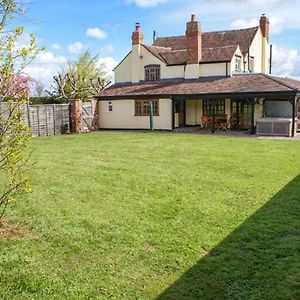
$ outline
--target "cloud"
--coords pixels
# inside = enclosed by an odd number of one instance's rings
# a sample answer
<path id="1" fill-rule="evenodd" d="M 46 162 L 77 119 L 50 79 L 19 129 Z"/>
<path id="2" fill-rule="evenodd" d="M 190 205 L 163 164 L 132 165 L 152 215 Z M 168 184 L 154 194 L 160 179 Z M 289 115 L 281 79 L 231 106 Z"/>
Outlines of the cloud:
<path id="1" fill-rule="evenodd" d="M 103 30 L 97 27 L 93 27 L 95 28 L 88 28 L 86 32 L 86 35 L 92 37 L 99 39 L 103 39 L 107 38 L 107 33 Z"/>
<path id="2" fill-rule="evenodd" d="M 101 51 L 106 52 L 113 52 L 115 49 L 113 45 L 107 45 L 101 49 L 103 50 Z"/>
<path id="3" fill-rule="evenodd" d="M 288 25 L 285 19 L 281 17 L 271 17 L 269 18 L 270 22 L 270 33 L 273 34 L 278 34 L 282 32 Z M 230 27 L 233 29 L 238 29 L 250 27 L 254 27 L 259 25 L 259 18 L 255 18 L 247 19 L 240 18 L 231 22 Z"/>
<path id="4" fill-rule="evenodd" d="M 184 6 L 179 3 L 157 16 L 163 19 L 167 19 L 169 24 L 174 24 L 183 22 L 188 20 L 191 13 L 195 13 L 200 21 L 202 21 L 204 29 L 207 26 L 215 29 L 211 30 L 221 30 L 231 25 L 232 28 L 236 28 L 246 24 L 252 26 L 254 25 L 254 20 L 257 20 L 256 26 L 258 23 L 259 17 L 264 13 L 268 16 L 271 22 L 271 33 L 276 34 L 286 29 L 296 28 L 300 28 L 300 21 L 299 14 L 300 0 L 266 0 L 264 1 L 258 0 L 203 0 L 190 0 L 184 2 Z"/>
<path id="5" fill-rule="evenodd" d="M 300 78 L 300 54 L 299 49 L 277 47 L 275 44 L 273 47 L 273 73 L 280 76 L 285 76 L 289 77 Z"/>
<path id="6" fill-rule="evenodd" d="M 125 2 L 129 4 L 132 4 L 133 3 L 137 5 L 137 6 L 144 7 L 152 7 L 165 2 L 168 0 L 126 0 Z"/>
<path id="7" fill-rule="evenodd" d="M 69 45 L 68 47 L 68 51 L 73 54 L 79 54 L 83 49 L 83 44 L 79 42 L 75 42 L 75 43 Z"/>
<path id="8" fill-rule="evenodd" d="M 254 27 L 258 25 L 259 23 L 258 19 L 257 18 L 253 18 L 251 19 L 238 19 L 234 21 L 230 24 L 230 27 L 233 29 L 238 29 L 250 27 Z"/>
<path id="9" fill-rule="evenodd" d="M 57 50 L 61 49 L 61 46 L 59 44 L 55 43 L 50 46 L 55 50 Z"/>
<path id="10" fill-rule="evenodd" d="M 34 62 L 29 66 L 24 69 L 24 72 L 44 84 L 46 89 L 50 88 L 53 81 L 53 76 L 58 74 L 61 69 L 67 65 L 67 58 L 63 56 L 55 56 L 51 51 L 47 51 L 39 54 Z M 98 65 L 106 75 L 107 78 L 114 81 L 114 75 L 112 71 L 117 64 L 117 61 L 112 57 L 100 57 L 98 61 Z"/>
<path id="11" fill-rule="evenodd" d="M 105 76 L 113 82 L 114 82 L 114 74 L 113 70 L 117 64 L 117 61 L 112 57 L 99 57 L 98 63 L 98 67 L 102 69 L 102 71 L 107 75 Z"/>
<path id="12" fill-rule="evenodd" d="M 50 86 L 54 75 L 56 75 L 61 68 L 66 65 L 67 61 L 67 59 L 63 56 L 55 56 L 52 52 L 48 51 L 46 51 L 38 54 L 35 61 L 30 65 L 25 68 L 24 71 L 26 73 L 37 80 L 43 83 L 47 89 Z"/>

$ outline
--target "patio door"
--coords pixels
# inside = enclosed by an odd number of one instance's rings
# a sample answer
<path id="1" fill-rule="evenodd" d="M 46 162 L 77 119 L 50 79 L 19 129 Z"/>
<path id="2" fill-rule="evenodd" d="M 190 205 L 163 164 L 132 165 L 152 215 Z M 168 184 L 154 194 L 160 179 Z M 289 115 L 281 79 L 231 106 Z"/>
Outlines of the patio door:
<path id="1" fill-rule="evenodd" d="M 251 124 L 252 108 L 250 101 L 244 100 L 232 100 L 231 104 L 232 104 L 231 110 L 232 112 L 232 125 L 234 129 L 249 129 L 251 128 Z"/>
<path id="2" fill-rule="evenodd" d="M 174 104 L 174 111 L 175 117 L 174 115 L 175 123 L 175 128 L 181 127 L 185 126 L 185 117 L 186 111 L 185 100 L 176 100 Z"/>

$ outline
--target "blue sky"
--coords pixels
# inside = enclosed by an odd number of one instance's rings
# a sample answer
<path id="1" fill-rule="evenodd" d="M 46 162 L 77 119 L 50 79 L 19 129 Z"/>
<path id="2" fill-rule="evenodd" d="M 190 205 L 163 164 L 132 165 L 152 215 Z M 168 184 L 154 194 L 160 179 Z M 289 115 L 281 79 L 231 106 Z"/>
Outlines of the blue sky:
<path id="1" fill-rule="evenodd" d="M 177 35 L 184 34 L 186 24 L 192 13 L 196 14 L 197 18 L 201 22 L 203 31 L 210 31 L 248 27 L 256 25 L 261 14 L 265 13 L 271 20 L 271 42 L 274 46 L 274 72 L 278 74 L 300 78 L 300 20 L 298 16 L 300 8 L 300 0 L 205 0 L 113 0 L 109 1 L 99 0 L 61 0 L 57 1 L 43 0 L 31 0 L 27 7 L 30 20 L 24 22 L 27 33 L 33 33 L 37 36 L 39 45 L 48 47 L 46 52 L 40 55 L 35 63 L 27 69 L 28 73 L 48 85 L 51 78 L 67 60 L 76 58 L 81 51 L 88 50 L 100 55 L 102 61 L 106 63 L 109 70 L 128 53 L 131 47 L 131 35 L 135 22 L 140 22 L 145 36 L 145 43 L 151 43 L 153 30 L 157 30 L 158 36 Z"/>

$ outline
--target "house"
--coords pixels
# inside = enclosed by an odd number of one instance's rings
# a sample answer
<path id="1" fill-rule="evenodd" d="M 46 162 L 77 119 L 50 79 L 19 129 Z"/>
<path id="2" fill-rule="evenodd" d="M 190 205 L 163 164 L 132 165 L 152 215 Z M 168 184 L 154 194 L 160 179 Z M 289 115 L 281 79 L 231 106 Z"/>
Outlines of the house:
<path id="1" fill-rule="evenodd" d="M 149 129 L 149 119 L 153 121 L 153 129 L 164 130 L 173 130 L 179 127 L 188 126 L 197 126 L 214 131 L 218 130 L 247 130 L 253 133 L 257 130 L 259 134 L 284 135 L 294 136 L 297 129 L 298 99 L 300 95 L 300 82 L 287 78 L 276 77 L 268 74 L 271 69 L 269 37 L 269 19 L 263 14 L 257 27 L 244 29 L 213 32 L 202 32 L 200 24 L 192 14 L 190 21 L 186 25 L 185 35 L 155 38 L 152 45 L 145 45 L 143 32 L 138 22 L 132 36 L 132 49 L 115 68 L 115 83 L 103 91 L 96 97 L 99 101 L 99 124 L 102 129 Z"/>

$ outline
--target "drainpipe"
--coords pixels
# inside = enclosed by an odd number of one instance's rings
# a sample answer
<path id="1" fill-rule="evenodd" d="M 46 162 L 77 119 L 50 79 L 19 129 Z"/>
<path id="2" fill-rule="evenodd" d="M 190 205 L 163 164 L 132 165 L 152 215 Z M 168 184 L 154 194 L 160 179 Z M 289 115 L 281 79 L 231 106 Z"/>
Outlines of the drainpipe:
<path id="1" fill-rule="evenodd" d="M 270 62 L 269 69 L 269 73 L 272 74 L 272 65 L 273 51 L 273 45 L 270 45 Z"/>
<path id="2" fill-rule="evenodd" d="M 149 114 L 150 130 L 152 131 L 154 130 L 153 121 L 153 101 L 149 101 Z"/>

